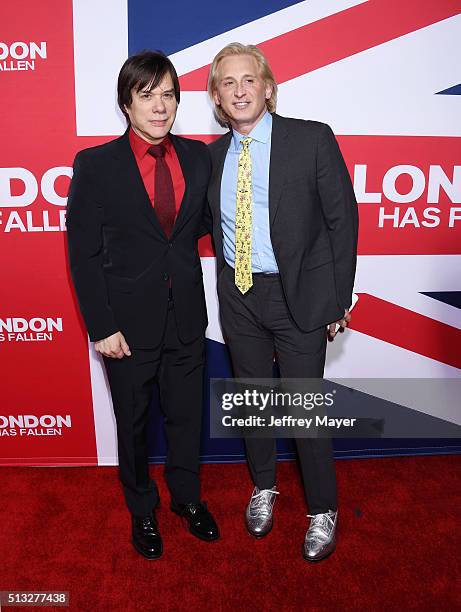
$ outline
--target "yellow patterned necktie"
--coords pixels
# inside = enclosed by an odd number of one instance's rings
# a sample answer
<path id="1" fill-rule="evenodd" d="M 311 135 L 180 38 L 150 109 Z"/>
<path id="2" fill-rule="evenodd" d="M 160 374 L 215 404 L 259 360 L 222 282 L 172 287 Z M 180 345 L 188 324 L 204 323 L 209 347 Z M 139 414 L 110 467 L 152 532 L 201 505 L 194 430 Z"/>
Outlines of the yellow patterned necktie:
<path id="1" fill-rule="evenodd" d="M 245 294 L 251 287 L 253 283 L 252 278 L 252 165 L 249 145 L 253 138 L 245 138 L 241 140 L 243 148 L 239 155 L 235 223 L 235 284 L 242 294 Z"/>

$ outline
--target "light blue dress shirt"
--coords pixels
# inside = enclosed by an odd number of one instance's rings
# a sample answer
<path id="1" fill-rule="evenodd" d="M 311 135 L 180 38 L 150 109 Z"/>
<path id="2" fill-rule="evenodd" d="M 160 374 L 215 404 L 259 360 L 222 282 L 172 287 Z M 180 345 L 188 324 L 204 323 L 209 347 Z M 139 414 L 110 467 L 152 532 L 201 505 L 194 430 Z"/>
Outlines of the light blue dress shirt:
<path id="1" fill-rule="evenodd" d="M 238 159 L 243 146 L 240 141 L 244 138 L 249 137 L 253 139 L 249 146 L 252 162 L 252 268 L 252 272 L 279 272 L 273 250 L 270 237 L 269 210 L 269 173 L 272 125 L 272 117 L 267 111 L 250 133 L 246 136 L 233 130 L 232 137 L 225 160 L 221 184 L 221 220 L 223 235 L 223 247 L 225 260 L 230 266 L 235 267 L 235 226 L 236 196 L 238 173 Z"/>

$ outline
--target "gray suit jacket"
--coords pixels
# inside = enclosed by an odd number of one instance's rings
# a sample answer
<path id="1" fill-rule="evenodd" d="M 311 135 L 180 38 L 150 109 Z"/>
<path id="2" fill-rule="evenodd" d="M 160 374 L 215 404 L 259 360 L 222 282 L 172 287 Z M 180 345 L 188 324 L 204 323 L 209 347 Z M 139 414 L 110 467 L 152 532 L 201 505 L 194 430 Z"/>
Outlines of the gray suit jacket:
<path id="1" fill-rule="evenodd" d="M 320 122 L 286 118 L 273 114 L 269 179 L 269 211 L 271 240 L 289 310 L 297 326 L 304 331 L 312 330 L 341 318 L 351 303 L 356 265 L 358 226 L 358 209 L 350 177 L 335 137 L 330 127 Z M 220 205 L 221 180 L 225 158 L 231 139 L 231 131 L 209 145 L 212 162 L 212 172 L 208 193 L 212 222 L 212 230 L 217 260 L 218 290 L 220 273 L 224 266 Z"/>

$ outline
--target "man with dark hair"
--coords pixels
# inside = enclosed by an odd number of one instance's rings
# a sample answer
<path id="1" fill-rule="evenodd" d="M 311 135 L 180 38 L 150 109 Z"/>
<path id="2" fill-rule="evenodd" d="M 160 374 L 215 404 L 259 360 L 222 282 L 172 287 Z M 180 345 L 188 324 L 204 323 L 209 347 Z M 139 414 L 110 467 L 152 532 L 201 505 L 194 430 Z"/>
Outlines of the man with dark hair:
<path id="1" fill-rule="evenodd" d="M 231 43 L 217 54 L 210 68 L 208 90 L 218 121 L 231 130 L 210 145 L 213 168 L 209 191 L 217 265 L 217 286 L 223 332 L 230 351 L 235 376 L 241 378 L 272 378 L 275 351 L 282 378 L 321 378 L 324 372 L 327 334 L 333 339 L 339 328 L 343 331 L 349 321 L 356 262 L 358 221 L 357 206 L 349 174 L 332 130 L 324 123 L 281 117 L 275 113 L 277 86 L 266 57 L 256 46 Z M 337 502 L 335 471 L 330 439 L 296 438 L 297 447 L 311 519 L 303 544 L 303 556 L 308 561 L 319 561 L 331 554 L 336 546 Z M 278 492 L 276 488 L 276 443 L 272 438 L 247 438 L 246 443 L 247 456 L 254 487 L 246 512 L 246 527 L 254 537 L 263 537 L 272 529 L 274 503 Z"/>
<path id="2" fill-rule="evenodd" d="M 165 475 L 171 496 L 171 510 L 186 519 L 191 533 L 202 540 L 211 541 L 219 537 L 218 528 L 205 503 L 200 501 L 199 460 L 205 332 L 207 321 L 201 265 L 197 245 L 202 226 L 210 168 L 209 152 L 203 142 L 177 137 L 170 133 L 180 98 L 178 77 L 170 60 L 162 53 L 149 51 L 131 57 L 123 64 L 118 81 L 118 103 L 129 124 L 124 135 L 106 144 L 81 151 L 76 155 L 68 202 L 67 222 L 68 244 L 71 272 L 79 304 L 91 341 L 104 360 L 111 391 L 117 426 L 119 471 L 127 505 L 132 515 L 132 543 L 138 552 L 151 560 L 162 555 L 162 543 L 155 514 L 159 499 L 157 488 L 149 475 L 147 439 L 148 408 L 152 398 L 154 380 L 158 381 L 168 447 Z"/>

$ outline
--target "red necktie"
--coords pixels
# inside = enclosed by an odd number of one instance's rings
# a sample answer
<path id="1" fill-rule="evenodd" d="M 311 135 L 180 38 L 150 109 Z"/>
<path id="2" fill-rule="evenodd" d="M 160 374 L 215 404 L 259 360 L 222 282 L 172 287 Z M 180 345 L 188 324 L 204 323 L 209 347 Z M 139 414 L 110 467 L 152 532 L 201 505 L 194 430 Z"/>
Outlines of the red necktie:
<path id="1" fill-rule="evenodd" d="M 154 209 L 166 235 L 170 238 L 173 228 L 176 214 L 174 189 L 170 170 L 166 162 L 165 157 L 166 147 L 160 144 L 151 146 L 148 151 L 156 160 L 154 190 Z"/>

